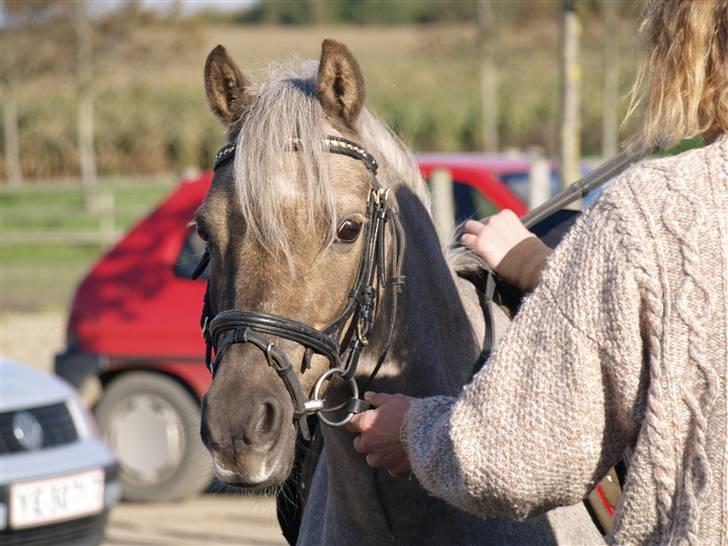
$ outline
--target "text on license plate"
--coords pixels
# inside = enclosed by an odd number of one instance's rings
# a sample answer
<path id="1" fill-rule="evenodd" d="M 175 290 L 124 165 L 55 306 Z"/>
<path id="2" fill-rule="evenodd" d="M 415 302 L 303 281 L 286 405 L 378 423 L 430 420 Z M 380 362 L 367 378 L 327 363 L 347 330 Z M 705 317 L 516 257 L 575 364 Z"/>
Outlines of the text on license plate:
<path id="1" fill-rule="evenodd" d="M 100 468 L 92 471 L 14 484 L 10 487 L 10 526 L 14 528 L 27 527 L 94 514 L 103 510 L 104 496 L 104 473 Z"/>

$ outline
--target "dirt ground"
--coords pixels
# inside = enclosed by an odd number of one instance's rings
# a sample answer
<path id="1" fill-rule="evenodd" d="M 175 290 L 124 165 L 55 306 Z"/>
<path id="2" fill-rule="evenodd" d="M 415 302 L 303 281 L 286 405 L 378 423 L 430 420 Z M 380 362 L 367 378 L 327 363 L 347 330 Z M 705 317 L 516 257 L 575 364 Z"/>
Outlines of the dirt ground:
<path id="1" fill-rule="evenodd" d="M 275 506 L 273 498 L 236 496 L 232 495 L 204 495 L 187 501 L 171 503 L 123 503 L 113 510 L 106 534 L 106 540 L 103 546 L 228 546 L 235 545 L 255 546 L 286 545 L 279 530 L 275 515 Z"/>
<path id="2" fill-rule="evenodd" d="M 228 546 L 233 545 L 254 546 L 285 545 L 276 520 L 274 498 L 239 496 L 228 494 L 207 494 L 183 502 L 167 503 L 122 503 L 113 509 L 106 532 L 105 546 Z M 0 356 L 30 365 L 37 369 L 52 371 L 53 354 L 62 349 L 64 344 L 65 316 L 62 312 L 48 312 L 38 313 L 5 313 L 0 316 Z"/>
<path id="3" fill-rule="evenodd" d="M 20 362 L 42 370 L 51 371 L 53 366 L 53 355 L 63 348 L 65 337 L 66 315 L 57 311 L 46 311 L 30 313 L 23 312 L 3 313 L 0 317 L 0 356 Z"/>

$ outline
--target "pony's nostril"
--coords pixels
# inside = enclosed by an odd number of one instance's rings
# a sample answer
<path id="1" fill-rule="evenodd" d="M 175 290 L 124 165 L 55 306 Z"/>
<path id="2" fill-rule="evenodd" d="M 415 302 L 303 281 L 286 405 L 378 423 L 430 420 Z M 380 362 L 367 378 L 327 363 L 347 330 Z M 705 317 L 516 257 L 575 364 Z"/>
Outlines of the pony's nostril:
<path id="1" fill-rule="evenodd" d="M 280 413 L 279 409 L 276 403 L 271 401 L 266 401 L 259 406 L 258 419 L 255 426 L 258 443 L 265 444 L 272 442 L 275 438 L 279 429 Z"/>
<path id="2" fill-rule="evenodd" d="M 250 414 L 247 420 L 247 425 L 242 435 L 242 439 L 245 444 L 249 446 L 261 446 L 272 443 L 276 438 L 280 428 L 281 418 L 281 412 L 277 403 L 271 400 L 267 400 L 256 405 Z"/>
<path id="3" fill-rule="evenodd" d="M 261 437 L 267 437 L 277 430 L 278 426 L 278 420 L 279 412 L 276 405 L 270 402 L 266 402 L 262 404 L 262 416 L 259 423 L 259 431 Z"/>

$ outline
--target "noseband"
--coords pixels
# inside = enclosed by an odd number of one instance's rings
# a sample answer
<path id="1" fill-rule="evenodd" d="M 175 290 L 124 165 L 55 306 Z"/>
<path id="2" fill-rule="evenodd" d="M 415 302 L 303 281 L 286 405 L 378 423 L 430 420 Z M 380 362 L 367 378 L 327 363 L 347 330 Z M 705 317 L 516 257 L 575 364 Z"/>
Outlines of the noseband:
<path id="1" fill-rule="evenodd" d="M 368 199 L 363 248 L 356 279 L 341 314 L 321 331 L 300 322 L 267 313 L 226 310 L 214 315 L 210 299 L 210 282 L 205 294 L 201 323 L 206 346 L 206 363 L 213 376 L 224 354 L 232 345 L 249 343 L 264 353 L 267 362 L 277 373 L 290 395 L 294 406 L 294 420 L 305 440 L 311 439 L 306 418 L 310 414 L 318 414 L 320 420 L 331 426 L 344 426 L 353 415 L 369 408 L 369 404 L 359 398 L 359 391 L 355 376 L 359 359 L 366 346 L 377 314 L 379 297 L 382 288 L 390 289 L 390 308 L 386 340 L 377 363 L 368 378 L 365 387 L 369 386 L 383 364 L 392 340 L 397 307 L 398 293 L 405 281 L 401 274 L 404 240 L 396 209 L 390 203 L 389 190 L 381 186 L 376 177 L 378 165 L 374 157 L 358 144 L 342 137 L 328 136 L 324 141 L 330 153 L 345 155 L 362 162 L 370 174 L 371 186 Z M 323 355 L 329 362 L 329 368 L 316 382 L 311 399 L 307 397 L 289 360 L 270 338 L 281 338 L 295 342 L 305 348 L 301 369 L 306 371 L 314 354 Z M 352 395 L 348 401 L 334 407 L 326 407 L 321 391 L 324 383 L 337 374 L 351 385 Z M 216 155 L 214 168 L 215 172 L 234 158 L 236 145 L 226 145 Z M 191 277 L 196 278 L 204 271 L 210 260 L 206 250 Z M 388 263 L 385 248 L 385 234 L 388 227 L 391 235 L 393 251 Z M 346 416 L 337 421 L 330 420 L 325 413 L 346 409 Z M 291 151 L 300 151 L 303 144 L 298 138 L 291 141 Z"/>

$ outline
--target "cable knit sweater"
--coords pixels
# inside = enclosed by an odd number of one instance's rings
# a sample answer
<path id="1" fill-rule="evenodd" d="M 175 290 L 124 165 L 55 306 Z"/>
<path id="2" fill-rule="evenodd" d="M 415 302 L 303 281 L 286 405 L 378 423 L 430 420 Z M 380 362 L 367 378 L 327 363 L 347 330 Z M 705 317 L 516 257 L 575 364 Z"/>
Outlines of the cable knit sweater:
<path id="1" fill-rule="evenodd" d="M 457 398 L 435 397 L 416 401 L 407 414 L 400 434 L 416 477 L 429 491 L 455 505 L 481 515 L 523 518 L 560 506 L 578 503 L 604 474 L 631 447 L 628 475 L 610 541 L 619 544 L 728 544 L 728 434 L 727 430 L 728 320 L 728 137 L 724 136 L 711 145 L 673 157 L 640 163 L 613 181 L 595 207 L 583 215 L 546 264 L 539 286 L 525 303 L 489 361 Z"/>

